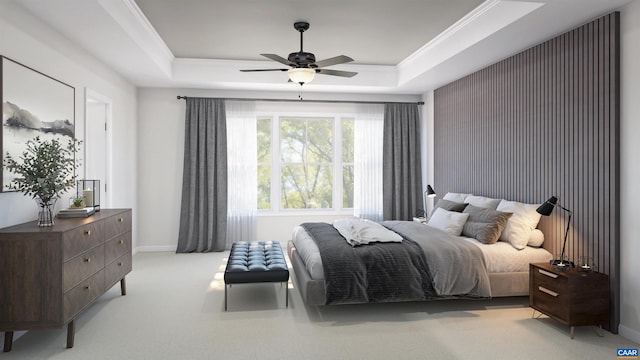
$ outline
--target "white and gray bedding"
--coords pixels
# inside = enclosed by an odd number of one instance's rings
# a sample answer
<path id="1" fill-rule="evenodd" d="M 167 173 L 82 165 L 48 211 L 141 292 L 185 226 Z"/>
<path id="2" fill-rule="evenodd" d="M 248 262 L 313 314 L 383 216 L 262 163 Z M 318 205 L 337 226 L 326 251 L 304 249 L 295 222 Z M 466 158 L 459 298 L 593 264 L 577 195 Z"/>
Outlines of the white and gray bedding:
<path id="1" fill-rule="evenodd" d="M 501 241 L 489 245 L 481 243 L 475 239 L 464 237 L 459 238 L 478 248 L 482 253 L 487 271 L 492 279 L 497 275 L 526 274 L 528 270 L 529 263 L 538 262 L 547 262 L 553 257 L 548 251 L 542 248 L 527 247 L 522 250 L 516 250 L 510 243 Z M 320 281 L 324 280 L 324 273 L 322 260 L 320 256 L 318 248 L 314 241 L 304 229 L 298 226 L 294 229 L 292 242 L 295 247 L 297 255 L 302 259 L 311 279 Z M 432 232 L 438 229 L 430 229 L 429 226 L 416 223 L 409 223 L 420 232 Z M 527 276 L 519 277 L 524 279 Z"/>
<path id="2" fill-rule="evenodd" d="M 449 235 L 442 231 L 413 222 L 391 221 L 382 224 L 409 240 L 403 245 L 408 247 L 410 243 L 421 252 L 431 284 L 432 292 L 420 295 L 412 294 L 416 298 L 406 297 L 404 293 L 400 298 L 394 295 L 387 300 L 375 299 L 342 299 L 333 303 L 362 302 L 396 301 L 419 300 L 440 297 L 489 297 L 491 293 L 490 286 L 483 255 L 481 250 L 462 238 Z M 293 242 L 297 253 L 306 265 L 312 279 L 324 279 L 327 284 L 327 303 L 333 302 L 329 297 L 329 283 L 334 280 L 326 278 L 333 270 L 324 269 L 323 264 L 332 259 L 323 259 L 313 238 L 306 229 L 299 227 L 294 230 Z M 344 248 L 340 251 L 351 252 L 367 252 L 369 248 L 377 250 L 376 245 L 362 246 L 362 249 L 352 248 L 343 239 L 336 243 Z M 392 266 L 383 277 L 392 276 L 397 276 L 400 260 L 388 260 Z M 328 228 L 332 229 L 331 225 L 323 224 Z M 384 244 L 387 248 L 390 244 Z M 327 267 L 333 269 L 332 265 Z M 377 280 L 367 280 L 372 282 Z M 378 259 L 377 263 L 382 262 Z"/>

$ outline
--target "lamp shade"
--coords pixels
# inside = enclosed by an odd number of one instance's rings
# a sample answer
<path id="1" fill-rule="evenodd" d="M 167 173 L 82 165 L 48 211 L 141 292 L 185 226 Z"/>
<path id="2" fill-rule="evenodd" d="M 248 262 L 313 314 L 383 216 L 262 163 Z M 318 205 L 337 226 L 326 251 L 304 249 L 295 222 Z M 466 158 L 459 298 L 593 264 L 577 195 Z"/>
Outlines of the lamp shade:
<path id="1" fill-rule="evenodd" d="M 428 185 L 427 187 L 426 194 L 427 197 L 434 197 L 436 196 L 436 192 L 434 190 L 431 186 L 432 185 Z"/>
<path id="2" fill-rule="evenodd" d="M 558 199 L 556 196 L 551 196 L 551 197 L 537 208 L 536 211 L 540 214 L 544 216 L 549 216 L 552 212 L 557 203 Z"/>
<path id="3" fill-rule="evenodd" d="M 302 84 L 310 82 L 314 79 L 316 73 L 314 69 L 308 68 L 293 68 L 288 70 L 288 74 L 290 81 Z"/>

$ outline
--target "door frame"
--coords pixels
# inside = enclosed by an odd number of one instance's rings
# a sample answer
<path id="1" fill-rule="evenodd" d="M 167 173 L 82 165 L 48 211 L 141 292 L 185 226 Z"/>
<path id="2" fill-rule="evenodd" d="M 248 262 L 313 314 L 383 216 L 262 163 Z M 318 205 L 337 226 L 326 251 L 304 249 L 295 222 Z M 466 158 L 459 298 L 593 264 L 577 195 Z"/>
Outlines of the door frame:
<path id="1" fill-rule="evenodd" d="M 111 206 L 112 202 L 113 182 L 113 176 L 112 172 L 113 168 L 112 159 L 112 144 L 113 140 L 112 135 L 112 100 L 108 97 L 98 92 L 87 87 L 85 87 L 85 102 L 84 106 L 85 124 L 85 129 L 84 138 L 86 140 L 90 132 L 96 124 L 92 123 L 88 120 L 87 102 L 92 101 L 105 104 L 106 119 L 105 120 L 106 124 L 105 135 L 106 146 L 105 153 L 106 178 L 101 186 L 107 186 L 105 192 L 105 198 L 101 200 L 101 207 L 105 208 Z M 84 158 L 86 162 L 87 156 L 86 145 L 84 148 Z M 85 165 L 84 170 L 84 176 L 87 177 L 87 170 Z"/>

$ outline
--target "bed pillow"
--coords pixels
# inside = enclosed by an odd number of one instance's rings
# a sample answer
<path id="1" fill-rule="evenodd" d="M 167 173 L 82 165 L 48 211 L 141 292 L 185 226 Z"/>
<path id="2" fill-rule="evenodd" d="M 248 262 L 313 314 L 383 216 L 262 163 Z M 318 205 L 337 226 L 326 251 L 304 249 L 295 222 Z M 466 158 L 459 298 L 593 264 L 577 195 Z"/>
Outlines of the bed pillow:
<path id="1" fill-rule="evenodd" d="M 439 208 L 434 211 L 427 225 L 444 231 L 452 235 L 459 236 L 462 232 L 463 227 L 470 214 L 460 213 Z"/>
<path id="2" fill-rule="evenodd" d="M 373 242 L 401 242 L 402 238 L 400 235 L 375 222 L 361 219 L 341 219 L 333 221 L 332 225 L 345 239 L 350 245 L 354 246 L 367 244 Z"/>
<path id="3" fill-rule="evenodd" d="M 464 203 L 466 198 L 470 195 L 472 195 L 473 194 L 455 193 L 448 192 L 442 199 L 451 201 L 459 203 Z"/>
<path id="4" fill-rule="evenodd" d="M 441 208 L 446 210 L 458 212 L 462 212 L 468 204 L 451 201 L 443 199 L 440 199 L 436 204 L 433 211 L 438 208 Z"/>
<path id="5" fill-rule="evenodd" d="M 529 237 L 527 245 L 533 247 L 541 247 L 544 242 L 544 235 L 541 230 L 537 229 L 534 229 L 531 233 Z"/>
<path id="6" fill-rule="evenodd" d="M 536 210 L 539 206 L 539 204 L 528 204 L 512 201 L 502 200 L 497 208 L 498 211 L 509 212 L 513 213 L 501 235 L 500 240 L 508 242 L 518 250 L 524 249 L 527 245 L 531 232 L 536 228 L 541 216 Z"/>
<path id="7" fill-rule="evenodd" d="M 469 217 L 463 228 L 462 235 L 464 236 L 471 237 L 485 244 L 495 244 L 498 240 L 507 223 L 508 219 L 512 216 L 512 213 L 506 212 L 502 212 L 490 209 L 478 207 L 472 205 L 468 205 L 463 212 L 469 214 Z"/>
<path id="8" fill-rule="evenodd" d="M 465 200 L 465 202 L 476 207 L 482 208 L 486 208 L 496 210 L 497 206 L 501 201 L 501 199 L 495 199 L 482 196 L 469 195 Z"/>

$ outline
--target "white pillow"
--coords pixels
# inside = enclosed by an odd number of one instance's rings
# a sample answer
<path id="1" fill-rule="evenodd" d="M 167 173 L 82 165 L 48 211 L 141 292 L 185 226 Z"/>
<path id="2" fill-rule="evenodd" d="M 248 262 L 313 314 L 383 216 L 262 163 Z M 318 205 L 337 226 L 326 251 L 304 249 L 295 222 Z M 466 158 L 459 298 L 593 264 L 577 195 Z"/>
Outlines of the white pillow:
<path id="1" fill-rule="evenodd" d="M 466 198 L 473 194 L 456 193 L 452 193 L 448 192 L 442 199 L 447 200 L 460 203 L 464 203 Z"/>
<path id="2" fill-rule="evenodd" d="M 486 208 L 496 210 L 498 205 L 501 201 L 501 199 L 495 199 L 481 196 L 477 196 L 470 194 L 465 200 L 465 202 L 473 206 L 481 208 Z"/>
<path id="3" fill-rule="evenodd" d="M 332 224 L 351 246 L 366 244 L 372 242 L 401 242 L 403 238 L 398 234 L 375 222 L 359 219 L 341 219 L 333 221 Z"/>
<path id="4" fill-rule="evenodd" d="M 526 247 L 532 231 L 536 228 L 541 216 L 536 210 L 539 206 L 539 204 L 528 204 L 511 201 L 503 200 L 498 204 L 497 211 L 510 212 L 514 214 L 509 219 L 500 237 L 500 240 L 509 242 L 517 249 L 521 250 Z"/>
<path id="5" fill-rule="evenodd" d="M 541 247 L 544 242 L 544 235 L 541 230 L 537 229 L 534 229 L 531 233 L 529 237 L 527 245 L 533 247 Z"/>
<path id="6" fill-rule="evenodd" d="M 462 232 L 464 225 L 469 217 L 469 213 L 462 213 L 445 210 L 441 208 L 437 208 L 432 215 L 427 225 L 437 228 L 446 232 L 452 235 L 459 236 Z"/>

